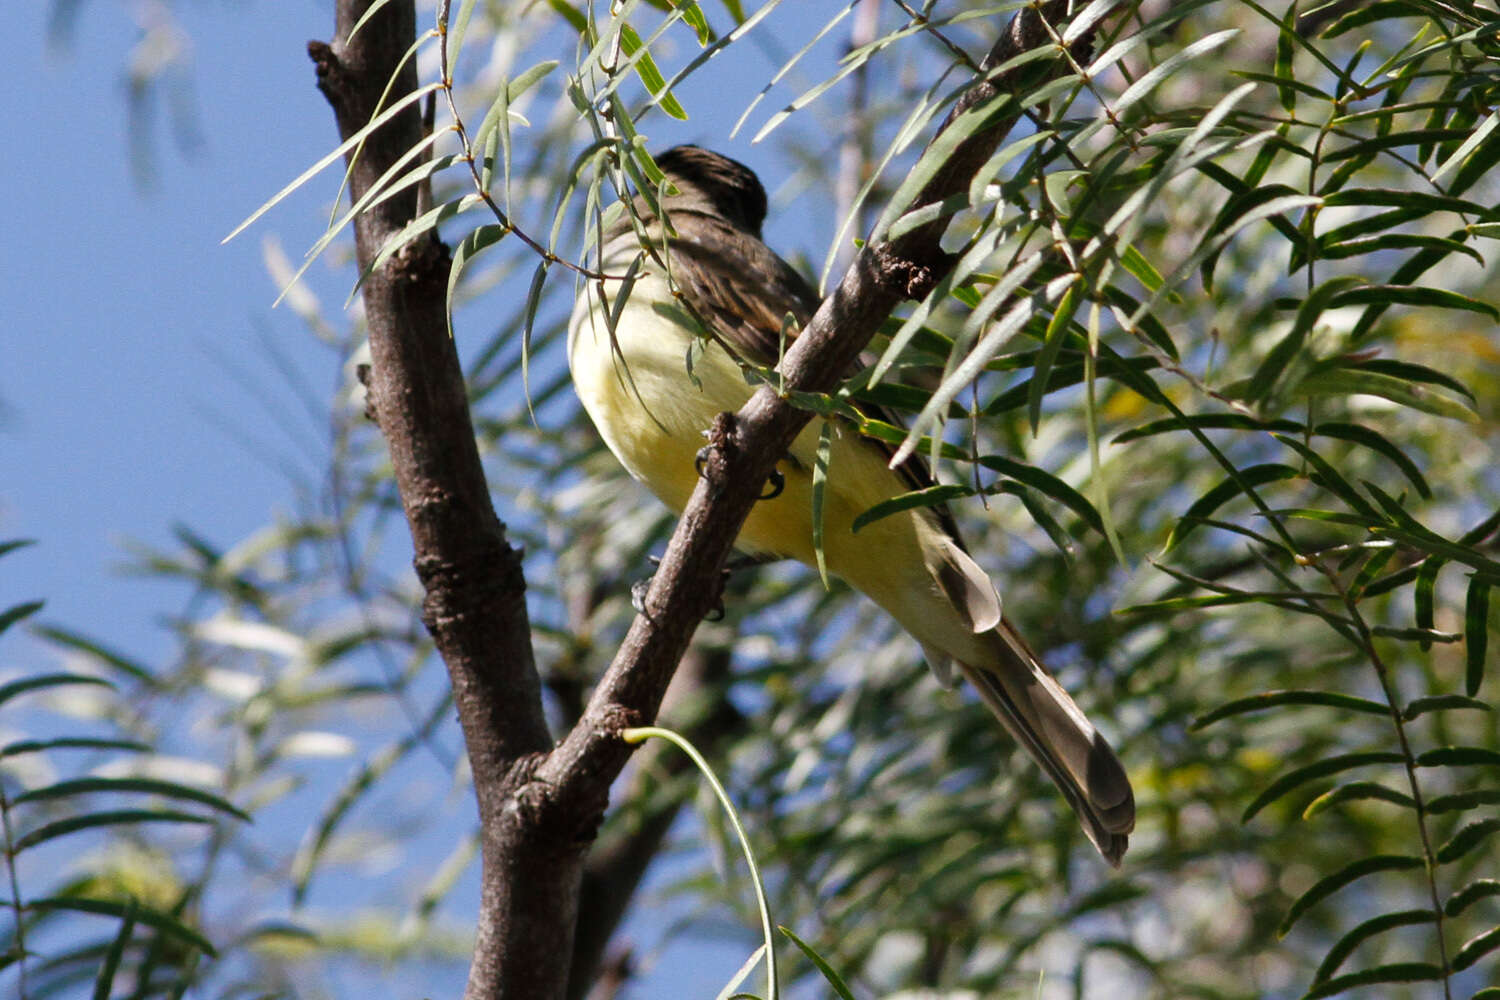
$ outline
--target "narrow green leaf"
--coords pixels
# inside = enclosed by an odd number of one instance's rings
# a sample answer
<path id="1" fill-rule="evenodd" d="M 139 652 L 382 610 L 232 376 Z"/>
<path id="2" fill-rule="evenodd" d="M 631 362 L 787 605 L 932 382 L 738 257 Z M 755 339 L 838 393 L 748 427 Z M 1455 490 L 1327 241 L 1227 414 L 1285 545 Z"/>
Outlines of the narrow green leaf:
<path id="1" fill-rule="evenodd" d="M 86 675 L 66 673 L 55 673 L 28 677 L 0 685 L 0 705 L 14 697 L 26 693 L 51 687 L 71 685 L 96 685 L 113 688 L 113 684 L 104 679 Z"/>
<path id="2" fill-rule="evenodd" d="M 1485 262 L 1483 256 L 1476 250 L 1457 239 L 1427 235 L 1398 233 L 1391 233 L 1378 236 L 1335 243 L 1320 239 L 1318 243 L 1318 257 L 1327 260 L 1335 260 L 1399 250 L 1422 249 L 1444 253 L 1461 253 L 1483 266 Z"/>
<path id="3" fill-rule="evenodd" d="M 152 750 L 150 745 L 134 741 L 114 739 L 77 737 L 61 737 L 49 739 L 32 739 L 15 741 L 0 747 L 0 759 L 11 756 L 62 749 L 116 750 L 131 752 L 148 752 Z"/>
<path id="4" fill-rule="evenodd" d="M 465 234 L 453 252 L 446 289 L 445 309 L 447 320 L 449 338 L 453 337 L 452 321 L 455 292 L 462 273 L 467 264 L 484 250 L 499 242 L 512 232 L 511 226 L 495 223 L 481 225 Z"/>
<path id="5" fill-rule="evenodd" d="M 588 23 L 585 15 L 566 0 L 547 0 L 552 10 L 560 16 L 580 35 L 587 31 Z"/>
<path id="6" fill-rule="evenodd" d="M 1353 142 L 1341 148 L 1323 153 L 1323 163 L 1333 163 L 1352 158 L 1366 157 L 1386 150 L 1429 143 L 1439 143 L 1466 137 L 1468 132 L 1462 129 L 1434 128 L 1405 130 L 1385 135 L 1380 135 Z"/>
<path id="7" fill-rule="evenodd" d="M 899 218 L 911 210 L 922 207 L 914 203 L 917 197 L 949 162 L 959 146 L 973 136 L 993 127 L 1008 116 L 1017 113 L 1015 95 L 1001 93 L 966 110 L 951 121 L 932 141 L 892 195 L 872 231 L 872 240 L 882 240 Z M 767 125 L 756 138 L 761 139 L 771 126 Z"/>
<path id="8" fill-rule="evenodd" d="M 1457 860 L 1487 840 L 1500 829 L 1500 818 L 1492 817 L 1467 824 L 1458 830 L 1451 838 L 1438 848 L 1435 857 L 1440 864 L 1447 864 Z"/>
<path id="9" fill-rule="evenodd" d="M 1367 554 L 1362 566 L 1348 588 L 1349 597 L 1357 600 L 1363 596 L 1368 586 L 1378 578 L 1397 551 L 1397 547 L 1393 544 L 1385 542 L 1371 542 L 1358 547 L 1355 551 Z"/>
<path id="10" fill-rule="evenodd" d="M 1371 634 L 1378 636 L 1403 641 L 1423 643 L 1439 642 L 1444 643 L 1457 643 L 1462 641 L 1462 634 L 1412 628 L 1405 628 L 1393 626 L 1376 625 L 1371 627 Z"/>
<path id="11" fill-rule="evenodd" d="M 43 625 L 35 628 L 36 634 L 53 642 L 85 655 L 105 665 L 125 673 L 137 680 L 152 684 L 156 682 L 148 666 L 77 632 L 55 626 Z"/>
<path id="12" fill-rule="evenodd" d="M 1438 710 L 1469 709 L 1491 711 L 1492 706 L 1481 700 L 1461 695 L 1452 694 L 1418 698 L 1409 703 L 1403 711 L 1402 716 L 1404 720 L 1410 721 L 1428 712 Z"/>
<path id="13" fill-rule="evenodd" d="M 1390 521 L 1413 532 L 1425 534 L 1426 530 L 1406 511 L 1404 493 L 1399 501 L 1387 493 L 1374 483 L 1368 480 L 1360 480 L 1366 491 L 1375 499 Z"/>
<path id="14" fill-rule="evenodd" d="M 1041 469 L 997 455 L 987 455 L 978 459 L 981 466 L 1001 473 L 1021 483 L 1066 506 L 1098 532 L 1104 534 L 1103 520 L 1088 500 L 1061 479 Z"/>
<path id="15" fill-rule="evenodd" d="M 1144 372 L 1160 367 L 1156 359 L 1141 357 L 1125 359 L 1123 364 L 1111 359 L 1101 358 L 1096 372 L 1098 376 L 1123 382 L 1139 392 L 1142 386 L 1135 380 Z M 992 416 L 1025 407 L 1030 391 L 1029 379 L 1002 392 L 984 406 L 983 415 Z M 1055 365 L 1047 380 L 1046 392 L 1050 394 L 1084 382 L 1084 366 L 1081 361 L 1067 363 Z M 996 360 L 986 368 L 992 371 L 1009 369 Z M 1026 361 L 1034 360 L 1034 353 L 1024 356 Z M 1007 360 L 1016 356 L 1006 355 Z"/>
<path id="16" fill-rule="evenodd" d="M 1435 184 L 1444 175 L 1467 159 L 1490 135 L 1500 121 L 1500 112 L 1491 112 L 1479 128 L 1475 130 L 1464 142 L 1429 178 L 1430 182 Z"/>
<path id="17" fill-rule="evenodd" d="M 1465 607 L 1466 684 L 1466 693 L 1471 697 L 1477 695 L 1483 680 L 1487 660 L 1489 595 L 1490 585 L 1478 576 L 1473 576 L 1468 584 Z"/>
<path id="18" fill-rule="evenodd" d="M 50 785 L 28 790 L 12 799 L 15 804 L 69 797 L 76 795 L 99 793 L 134 793 L 158 795 L 198 803 L 247 821 L 250 816 L 219 795 L 197 788 L 159 779 L 131 777 L 114 778 L 108 777 L 86 777 L 60 781 Z"/>
<path id="19" fill-rule="evenodd" d="M 785 926 L 778 925 L 778 930 L 793 942 L 813 964 L 841 1000 L 854 1000 L 854 995 L 848 986 L 830 964 L 809 945 Z"/>
<path id="20" fill-rule="evenodd" d="M 1342 422 L 1330 422 L 1317 425 L 1313 430 L 1314 434 L 1357 443 L 1377 452 L 1395 464 L 1413 485 L 1421 497 L 1428 500 L 1432 496 L 1430 488 L 1419 467 L 1395 445 L 1382 435 L 1370 428 L 1362 425 Z"/>
<path id="21" fill-rule="evenodd" d="M 462 0 L 457 16 L 448 28 L 448 43 L 447 50 L 448 65 L 443 67 L 444 75 L 451 79 L 453 75 L 453 68 L 458 62 L 473 9 L 475 0 Z"/>
<path id="22" fill-rule="evenodd" d="M 120 928 L 106 951 L 95 979 L 93 994 L 93 1000 L 109 1000 L 113 994 L 113 982 L 125 949 L 133 933 L 139 908 L 139 901 L 133 898 L 127 903 L 128 907 L 120 922 Z"/>
<path id="23" fill-rule="evenodd" d="M 1284 107 L 1287 100 L 1295 101 L 1295 94 L 1300 93 L 1322 102 L 1332 102 L 1332 95 L 1310 84 L 1279 73 L 1265 73 L 1240 69 L 1230 70 L 1230 75 L 1245 80 L 1269 84 L 1278 88 Z"/>
<path id="24" fill-rule="evenodd" d="M 1482 747 L 1466 746 L 1447 746 L 1426 751 L 1418 755 L 1417 764 L 1424 767 L 1439 766 L 1500 766 L 1500 751 Z"/>
<path id="25" fill-rule="evenodd" d="M 1302 198 L 1296 190 L 1287 185 L 1278 183 L 1251 185 L 1215 163 L 1198 164 L 1198 170 L 1232 193 L 1205 232 L 1212 234 L 1227 234 L 1235 229 L 1237 220 L 1265 206 L 1285 198 Z M 1266 219 L 1292 248 L 1298 248 L 1305 242 L 1304 236 L 1293 223 L 1278 213 L 1271 213 Z M 1200 276 L 1209 292 L 1214 290 L 1214 272 L 1223 250 L 1222 246 L 1207 253 L 1199 266 Z M 1293 267 L 1297 266 L 1294 249 Z"/>
<path id="26" fill-rule="evenodd" d="M 715 36 L 707 19 L 698 3 L 693 0 L 674 0 L 674 8 L 681 12 L 682 20 L 694 29 L 700 47 L 706 46 L 715 40 Z"/>
<path id="27" fill-rule="evenodd" d="M 73 897 L 50 897 L 27 900 L 24 908 L 30 911 L 63 910 L 88 913 L 122 919 L 129 912 L 133 912 L 136 921 L 176 937 L 213 957 L 218 954 L 210 942 L 198 932 L 171 915 L 154 909 L 135 900 L 129 902 Z"/>
<path id="28" fill-rule="evenodd" d="M 1462 215 L 1474 215 L 1484 219 L 1497 217 L 1497 208 L 1480 203 L 1432 191 L 1399 188 L 1351 187 L 1326 193 L 1324 203 L 1329 206 L 1385 207 L 1419 211 L 1423 216 L 1439 212 L 1450 212 Z M 1408 220 L 1411 215 L 1386 219 L 1390 223 Z M 1380 228 L 1392 228 L 1385 224 Z"/>
<path id="29" fill-rule="evenodd" d="M 1277 600 L 1264 592 L 1238 592 L 1230 594 L 1218 594 L 1187 596 L 1140 603 L 1119 608 L 1116 614 L 1159 614 L 1180 611 L 1264 603 L 1268 602 L 1277 607 L 1287 607 L 1286 600 Z"/>
<path id="30" fill-rule="evenodd" d="M 1373 358 L 1354 364 L 1345 366 L 1347 370 L 1376 373 L 1409 382 L 1439 386 L 1465 398 L 1470 403 L 1477 403 L 1477 397 L 1473 390 L 1452 375 L 1424 365 L 1392 358 Z"/>
<path id="31" fill-rule="evenodd" d="M 1242 812 L 1241 823 L 1247 823 L 1264 808 L 1305 783 L 1356 768 L 1382 764 L 1399 764 L 1405 761 L 1404 755 L 1396 751 L 1368 751 L 1339 755 L 1296 768 L 1284 774 L 1265 789 Z"/>
<path id="32" fill-rule="evenodd" d="M 1167 432 L 1196 428 L 1205 430 L 1216 429 L 1226 429 L 1267 432 L 1271 431 L 1296 432 L 1303 430 L 1303 424 L 1290 420 L 1264 421 L 1247 415 L 1215 413 L 1160 419 L 1123 432 L 1111 441 L 1115 444 L 1125 443 Z"/>
<path id="33" fill-rule="evenodd" d="M 430 93 L 443 89 L 442 82 L 433 82 L 405 95 L 384 111 L 315 163 L 258 208 L 220 242 L 227 243 L 251 225 L 272 208 L 322 170 L 366 139 L 371 134 L 411 105 L 424 99 Z"/>
<path id="34" fill-rule="evenodd" d="M 1164 551 L 1169 551 L 1181 543 L 1202 521 L 1228 501 L 1256 487 L 1299 477 L 1299 471 L 1293 467 L 1277 463 L 1267 463 L 1238 470 L 1195 501 L 1178 520 L 1164 547 Z"/>
<path id="35" fill-rule="evenodd" d="M 1374 524 L 1384 520 L 1379 514 L 1331 464 L 1314 450 L 1296 438 L 1276 432 L 1273 437 L 1287 447 L 1295 451 L 1311 466 L 1320 485 L 1336 495 L 1353 510 Z"/>
<path id="36" fill-rule="evenodd" d="M 1042 348 L 1037 352 L 1035 367 L 1030 381 L 1030 390 L 1028 394 L 1028 415 L 1033 436 L 1038 433 L 1043 399 L 1053 366 L 1068 335 L 1071 322 L 1082 299 L 1082 280 L 1080 275 L 1067 289 L 1049 321 L 1043 340 Z"/>
<path id="37" fill-rule="evenodd" d="M 368 21 L 392 0 L 373 0 L 351 29 L 344 43 L 346 45 L 353 41 Z"/>
<path id="38" fill-rule="evenodd" d="M 403 228 L 388 237 L 371 261 L 360 274 L 350 292 L 349 301 L 353 300 L 366 280 L 388 260 L 415 239 L 432 230 L 442 223 L 472 209 L 485 205 L 483 196 L 476 193 L 468 193 L 440 204 L 407 223 Z"/>
<path id="39" fill-rule="evenodd" d="M 1435 964 L 1416 962 L 1387 964 L 1330 979 L 1308 991 L 1302 1000 L 1318 1000 L 1358 987 L 1384 983 L 1434 981 L 1443 978 L 1443 970 Z"/>
<path id="40" fill-rule="evenodd" d="M 1366 285 L 1342 292 L 1331 302 L 1334 307 L 1375 304 L 1385 306 L 1397 304 L 1475 312 L 1494 320 L 1500 320 L 1500 309 L 1486 302 L 1447 289 L 1406 285 Z"/>
<path id="41" fill-rule="evenodd" d="M 1489 878 L 1478 878 L 1471 881 L 1450 895 L 1443 905 L 1444 914 L 1449 917 L 1457 917 L 1473 903 L 1481 899 L 1500 895 L 1500 880 Z"/>
<path id="42" fill-rule="evenodd" d="M 1452 958 L 1452 968 L 1456 971 L 1462 971 L 1472 966 L 1481 958 L 1500 947 L 1500 926 L 1496 926 L 1475 936 L 1461 946 Z"/>
<path id="43" fill-rule="evenodd" d="M 1491 129 L 1475 149 L 1470 152 L 1455 172 L 1453 178 L 1448 185 L 1449 192 L 1455 195 L 1462 194 L 1482 178 L 1489 176 L 1492 169 L 1500 159 L 1500 133 Z M 1493 112 L 1485 124 L 1489 125 L 1494 119 Z M 1459 157 L 1450 157 L 1450 161 Z"/>
<path id="44" fill-rule="evenodd" d="M 1339 786 L 1313 800 L 1303 811 L 1302 817 L 1305 821 L 1343 802 L 1376 800 L 1402 806 L 1413 810 L 1417 807 L 1415 801 L 1411 796 L 1375 782 L 1358 781 Z"/>
<path id="45" fill-rule="evenodd" d="M 41 610 L 45 605 L 45 601 L 32 601 L 15 605 L 0 612 L 0 633 L 5 632 L 9 627 Z"/>
<path id="46" fill-rule="evenodd" d="M 1196 731 L 1223 719 L 1248 712 L 1258 711 L 1288 705 L 1329 707 L 1388 717 L 1389 709 L 1383 704 L 1367 699 L 1339 693 L 1313 690 L 1277 690 L 1241 698 L 1220 706 L 1194 719 L 1189 726 L 1190 731 Z"/>
<path id="47" fill-rule="evenodd" d="M 1314 985 L 1327 981 L 1357 946 L 1370 938 L 1396 928 L 1437 922 L 1438 914 L 1432 909 L 1412 909 L 1383 914 L 1363 922 L 1350 930 L 1334 944 L 1314 974 Z"/>
<path id="48" fill-rule="evenodd" d="M 1115 285 L 1110 285 L 1103 290 L 1103 299 L 1113 308 L 1134 316 L 1137 329 L 1142 333 L 1158 348 L 1174 361 L 1181 360 L 1178 349 L 1170 334 L 1158 318 L 1142 311 L 1140 303 L 1133 297 Z M 1099 373 L 1102 377 L 1114 377 L 1106 367 L 1106 358 L 1100 357 Z"/>
<path id="49" fill-rule="evenodd" d="M 157 822 L 199 824 L 211 824 L 215 821 L 211 817 L 171 810 L 130 809 L 105 811 L 72 816 L 43 825 L 17 838 L 13 849 L 16 853 L 37 845 L 74 832 L 109 826 Z"/>
<path id="50" fill-rule="evenodd" d="M 1352 863 L 1317 882 L 1292 903 L 1277 930 L 1277 938 L 1284 938 L 1298 919 L 1314 906 L 1350 884 L 1368 875 L 1382 872 L 1421 869 L 1426 866 L 1422 857 L 1394 855 L 1375 855 Z"/>
<path id="51" fill-rule="evenodd" d="M 949 484 L 941 484 L 906 493 L 882 502 L 859 514 L 852 523 L 852 531 L 857 532 L 868 524 L 903 511 L 934 506 L 956 499 L 972 495 L 973 491 L 968 487 Z"/>
<path id="52" fill-rule="evenodd" d="M 663 111 L 677 120 L 687 120 L 688 116 L 682 106 L 666 87 L 666 81 L 650 54 L 644 47 L 639 35 L 629 23 L 622 23 L 620 29 L 621 49 L 627 57 L 640 56 L 635 61 L 636 73 L 646 88 L 658 102 Z"/>
<path id="53" fill-rule="evenodd" d="M 1286 12 L 1280 23 L 1277 37 L 1276 56 L 1272 78 L 1278 89 L 1278 95 L 1282 108 L 1290 117 L 1295 117 L 1297 87 L 1294 81 L 1295 74 L 1294 69 L 1295 43 L 1299 40 L 1296 29 L 1299 5 L 1295 0 L 1287 6 Z M 1323 102 L 1332 103 L 1331 98 L 1316 90 L 1313 96 Z"/>
<path id="54" fill-rule="evenodd" d="M 523 327 L 521 343 L 522 385 L 533 424 L 537 424 L 530 383 L 530 365 L 532 336 L 541 296 L 551 262 L 544 258 L 539 261 L 531 280 L 523 309 Z M 633 261 L 629 271 L 631 277 L 622 283 L 622 288 L 628 288 L 633 282 L 633 275 L 639 264 L 639 258 Z"/>
<path id="55" fill-rule="evenodd" d="M 755 949 L 736 972 L 726 983 L 716 996 L 714 1000 L 743 1000 L 754 995 L 741 992 L 739 988 L 761 962 L 766 953 L 766 948 L 764 943 Z"/>
<path id="56" fill-rule="evenodd" d="M 1003 480 L 994 487 L 996 492 L 1014 495 L 1019 499 L 1031 518 L 1048 536 L 1053 545 L 1070 565 L 1075 552 L 1075 547 L 1068 533 L 1039 500 L 1030 489 L 1015 481 Z"/>
<path id="57" fill-rule="evenodd" d="M 825 534 L 824 518 L 829 464 L 831 460 L 832 440 L 835 426 L 831 420 L 824 420 L 821 427 L 812 477 L 812 499 L 813 541 L 816 563 L 820 579 L 825 590 L 831 587 L 824 548 Z M 858 521 L 853 530 L 858 530 Z"/>
<path id="58" fill-rule="evenodd" d="M 1418 628 L 1429 630 L 1434 629 L 1435 597 L 1435 587 L 1438 573 L 1445 562 L 1439 558 L 1429 558 L 1420 567 L 1414 589 L 1414 619 Z M 1424 642 L 1421 647 L 1424 651 L 1430 649 L 1431 642 Z"/>
<path id="59" fill-rule="evenodd" d="M 1326 280 L 1310 293 L 1299 309 L 1292 327 L 1272 349 L 1252 376 L 1243 397 L 1251 403 L 1262 403 L 1273 398 L 1273 392 L 1279 384 L 1287 385 L 1288 371 L 1293 369 L 1292 363 L 1324 311 L 1331 307 L 1339 294 L 1366 284 L 1365 279 L 1354 275 L 1343 275 Z"/>
<path id="60" fill-rule="evenodd" d="M 810 51 L 847 16 L 853 11 L 854 7 L 846 5 L 836 11 L 831 19 L 809 37 L 802 47 L 789 58 L 783 60 L 781 67 L 748 104 L 741 113 L 729 133 L 731 138 L 736 137 L 755 108 L 780 80 L 793 70 L 805 55 Z M 758 142 L 771 130 L 788 117 L 800 104 L 804 97 L 810 100 L 815 98 L 803 95 L 775 114 L 751 141 Z M 826 81 L 817 87 L 818 93 L 831 86 L 857 67 L 857 63 L 851 59 L 832 80 Z M 760 10 L 765 11 L 776 6 L 774 0 L 765 4 Z"/>
<path id="61" fill-rule="evenodd" d="M 1154 66 L 1146 73 L 1134 81 L 1114 102 L 1112 111 L 1117 114 L 1122 112 L 1172 75 L 1186 63 L 1224 44 L 1239 33 L 1238 29 L 1227 29 L 1211 33 L 1184 47 Z"/>
<path id="62" fill-rule="evenodd" d="M 31 546 L 36 544 L 34 540 L 24 539 L 0 542 L 0 558 L 14 551 Z"/>
<path id="63" fill-rule="evenodd" d="M 1359 217 L 1350 222 L 1331 228 L 1319 236 L 1314 245 L 1335 245 L 1373 233 L 1377 234 L 1395 231 L 1401 227 L 1424 217 L 1425 213 L 1415 209 L 1399 208 L 1371 215 Z M 1294 271 L 1306 263 L 1306 248 L 1300 233 L 1296 242 L 1292 243 L 1294 249 L 1288 270 Z"/>

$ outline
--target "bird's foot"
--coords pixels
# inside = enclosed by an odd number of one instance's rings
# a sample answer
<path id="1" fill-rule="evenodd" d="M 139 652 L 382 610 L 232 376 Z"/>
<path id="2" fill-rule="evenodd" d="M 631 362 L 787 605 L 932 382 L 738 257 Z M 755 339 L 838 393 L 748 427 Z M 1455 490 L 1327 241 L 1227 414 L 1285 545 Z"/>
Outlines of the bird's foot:
<path id="1" fill-rule="evenodd" d="M 645 599 L 655 575 L 655 570 L 651 574 L 635 581 L 630 585 L 631 605 L 638 614 L 646 614 Z M 656 556 L 648 556 L 649 562 L 655 567 L 659 567 L 661 560 Z"/>
<path id="2" fill-rule="evenodd" d="M 732 573 L 776 561 L 776 556 L 739 554 L 731 556 L 721 571 L 722 580 L 726 583 Z M 636 613 L 646 614 L 645 600 L 655 576 L 654 572 L 650 575 L 636 581 L 630 586 L 631 604 Z M 721 594 L 703 620 L 710 622 L 716 622 L 721 620 L 727 615 Z M 659 567 L 661 560 L 658 556 L 648 556 L 649 561 L 655 566 Z"/>
<path id="3" fill-rule="evenodd" d="M 786 483 L 784 474 L 778 469 L 772 470 L 767 479 L 767 489 L 757 499 L 761 501 L 773 499 L 781 495 L 785 488 Z M 714 446 L 710 444 L 699 449 L 695 456 L 694 462 L 696 474 L 701 478 L 706 478 L 705 467 Z"/>

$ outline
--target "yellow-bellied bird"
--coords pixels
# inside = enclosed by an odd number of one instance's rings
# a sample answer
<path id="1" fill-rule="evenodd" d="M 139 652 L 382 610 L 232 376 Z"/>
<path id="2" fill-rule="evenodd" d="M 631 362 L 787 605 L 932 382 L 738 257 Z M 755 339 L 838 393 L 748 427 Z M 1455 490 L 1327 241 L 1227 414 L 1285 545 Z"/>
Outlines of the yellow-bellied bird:
<path id="1" fill-rule="evenodd" d="M 624 212 L 604 232 L 599 267 L 610 279 L 586 282 L 570 321 L 569 362 L 578 396 L 607 444 L 629 472 L 676 512 L 685 508 L 697 480 L 695 457 L 716 414 L 739 409 L 753 392 L 736 360 L 774 366 L 783 344 L 809 320 L 819 301 L 804 279 L 760 240 L 767 196 L 754 173 L 736 161 L 698 147 L 680 145 L 656 158 L 671 185 L 661 203 L 667 228 L 646 199 L 637 196 L 636 207 L 648 249 L 627 289 L 621 280 L 644 250 L 642 238 Z M 941 508 L 919 508 L 878 519 L 854 535 L 852 520 L 876 504 L 931 483 L 930 473 L 918 456 L 892 470 L 890 449 L 843 424 L 834 433 L 823 506 L 823 548 L 827 569 L 876 602 L 916 638 L 933 670 L 946 681 L 955 665 L 1006 727 L 1062 791 L 1092 841 L 1111 864 L 1119 864 L 1134 824 L 1134 798 L 1126 773 L 1112 749 L 1003 617 L 995 586 L 965 550 L 950 513 Z M 804 429 L 778 467 L 785 484 L 779 496 L 757 502 L 738 536 L 737 547 L 751 555 L 794 558 L 813 566 L 812 476 L 820 433 L 816 425 Z"/>

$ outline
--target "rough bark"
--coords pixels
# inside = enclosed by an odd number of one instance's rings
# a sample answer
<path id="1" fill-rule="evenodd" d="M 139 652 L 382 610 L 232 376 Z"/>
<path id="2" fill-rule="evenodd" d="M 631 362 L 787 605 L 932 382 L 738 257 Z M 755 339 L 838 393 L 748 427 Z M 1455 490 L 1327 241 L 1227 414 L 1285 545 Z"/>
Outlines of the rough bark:
<path id="1" fill-rule="evenodd" d="M 493 509 L 477 451 L 464 382 L 445 313 L 448 250 L 434 237 L 418 239 L 368 275 L 362 290 L 373 358 L 368 383 L 372 410 L 389 445 L 394 472 L 413 539 L 416 568 L 425 590 L 423 617 L 449 672 L 472 773 L 483 830 L 481 911 L 467 997 L 562 997 L 572 935 L 584 852 L 604 803 L 608 785 L 599 785 L 587 807 L 572 813 L 530 807 L 545 791 L 529 780 L 533 766 L 553 745 L 542 710 L 541 686 L 533 660 L 520 559 Z M 381 93 L 416 34 L 412 0 L 388 3 L 348 44 L 344 41 L 373 0 L 339 0 L 334 43 L 309 42 L 320 88 L 333 108 L 343 138 L 370 121 Z M 422 136 L 420 113 L 414 104 L 369 138 L 353 165 L 349 191 L 356 200 Z M 414 188 L 363 213 L 354 225 L 359 266 L 367 267 L 387 240 L 417 214 Z M 414 63 L 408 61 L 392 90 L 394 100 L 418 87 Z"/>

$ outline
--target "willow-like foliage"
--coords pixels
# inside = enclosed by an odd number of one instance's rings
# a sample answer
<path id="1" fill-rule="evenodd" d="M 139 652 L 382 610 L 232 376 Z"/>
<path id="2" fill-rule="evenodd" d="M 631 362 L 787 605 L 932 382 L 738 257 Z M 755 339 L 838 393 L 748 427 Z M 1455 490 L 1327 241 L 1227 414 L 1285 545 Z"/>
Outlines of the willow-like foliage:
<path id="1" fill-rule="evenodd" d="M 1091 58 L 1013 99 L 1025 117 L 951 213 L 955 274 L 888 322 L 863 377 L 805 405 L 932 458 L 945 490 L 901 503 L 950 502 L 1013 618 L 1120 750 L 1137 789 L 1141 817 L 1121 873 L 1100 866 L 1057 797 L 968 692 L 941 690 L 910 641 L 861 598 L 798 567 L 772 566 L 737 576 L 725 618 L 700 629 L 700 647 L 728 658 L 730 676 L 663 721 L 686 730 L 725 701 L 736 709 L 711 757 L 743 811 L 769 882 L 772 912 L 860 998 L 931 988 L 938 996 L 1155 997 L 1474 997 L 1495 981 L 1500 933 L 1500 732 L 1493 709 L 1500 500 L 1494 239 L 1499 233 L 1496 15 L 1481 7 L 1405 0 L 1268 9 L 1252 1 L 1095 3 L 1057 27 L 1061 41 L 1096 30 Z M 615 466 L 570 395 L 562 329 L 603 212 L 623 191 L 655 188 L 653 153 L 706 112 L 727 103 L 765 149 L 774 212 L 804 214 L 793 247 L 814 274 L 836 278 L 856 239 L 901 230 L 903 198 L 940 165 L 923 147 L 1016 3 L 549 2 L 456 4 L 417 55 L 437 106 L 433 139 L 387 185 L 430 184 L 433 208 L 403 238 L 436 228 L 455 249 L 451 306 L 497 506 L 525 558 L 535 642 L 558 732 L 569 724 L 633 616 L 629 596 L 671 519 Z M 192 583 L 177 660 L 119 680 L 159 749 L 212 763 L 224 794 L 257 822 L 217 825 L 181 895 L 221 958 L 181 964 L 203 995 L 231 995 L 247 984 L 316 996 L 344 961 L 463 963 L 476 832 L 443 675 L 420 626 L 406 533 L 358 387 L 360 330 L 299 285 L 286 299 L 328 347 L 336 390 L 308 403 L 326 422 L 311 463 L 293 474 L 293 508 L 252 537 L 221 547 L 184 528 L 179 549 L 141 554 L 143 572 Z M 712 804 L 660 848 L 674 863 L 635 902 L 681 914 L 680 934 L 754 936 L 753 898 Z M 620 787 L 602 845 L 634 837 L 648 816 L 695 795 L 693 780 L 643 769 Z M 828 996 L 826 974 L 789 945 L 795 996 Z M 73 654 L 109 666 L 108 649 L 83 631 L 52 633 Z M 697 84 L 719 60 L 738 60 L 734 93 Z M 857 417 L 862 400 L 902 412 L 902 427 Z M 339 208 L 318 251 L 339 247 L 351 210 Z"/>

